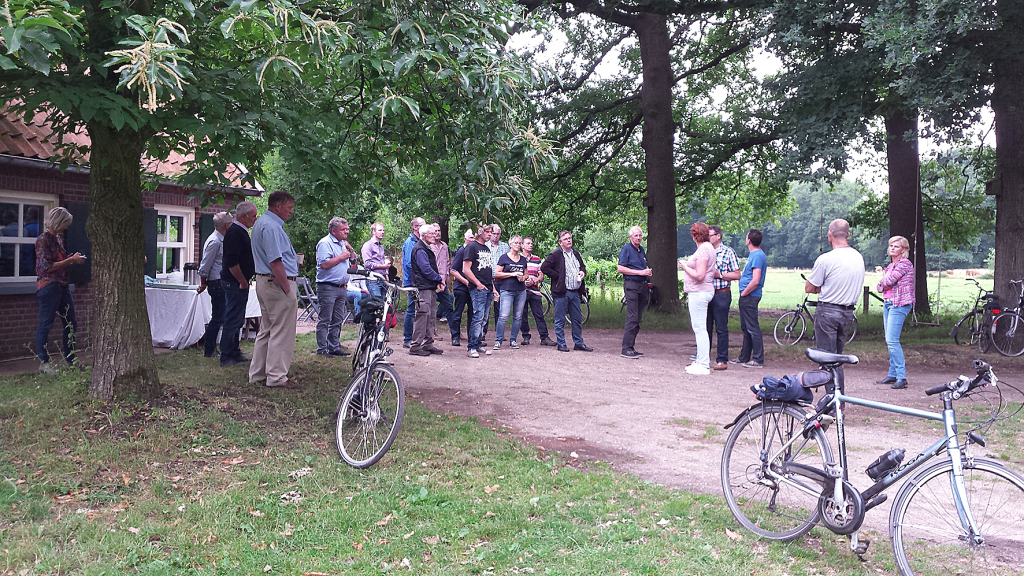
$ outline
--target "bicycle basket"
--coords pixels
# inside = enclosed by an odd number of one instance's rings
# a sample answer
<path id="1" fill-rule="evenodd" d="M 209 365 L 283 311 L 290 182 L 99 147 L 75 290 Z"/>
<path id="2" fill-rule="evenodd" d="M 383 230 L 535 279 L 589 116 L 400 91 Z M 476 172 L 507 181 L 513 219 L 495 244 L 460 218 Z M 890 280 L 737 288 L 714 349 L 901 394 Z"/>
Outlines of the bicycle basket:
<path id="1" fill-rule="evenodd" d="M 371 327 L 375 325 L 384 306 L 384 301 L 382 297 L 376 296 L 363 299 L 360 303 L 360 317 L 357 319 L 366 326 Z"/>

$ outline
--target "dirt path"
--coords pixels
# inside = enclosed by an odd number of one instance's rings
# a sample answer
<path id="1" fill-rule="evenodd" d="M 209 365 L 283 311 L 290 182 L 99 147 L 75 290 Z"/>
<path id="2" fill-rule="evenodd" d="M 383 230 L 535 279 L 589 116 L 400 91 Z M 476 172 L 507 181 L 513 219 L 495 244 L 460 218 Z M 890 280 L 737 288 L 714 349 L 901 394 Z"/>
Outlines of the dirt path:
<path id="1" fill-rule="evenodd" d="M 681 370 L 695 350 L 693 334 L 641 332 L 636 348 L 647 355 L 637 361 L 619 357 L 621 330 L 584 330 L 585 340 L 597 351 L 562 353 L 553 348 L 534 345 L 517 350 L 505 349 L 477 359 L 468 358 L 464 348 L 453 349 L 446 340 L 438 342 L 446 354 L 427 358 L 407 356 L 400 348 L 393 356 L 409 394 L 434 410 L 482 419 L 547 450 L 557 450 L 582 461 L 609 461 L 616 469 L 671 487 L 721 494 L 719 471 L 722 446 L 729 432 L 722 428 L 755 401 L 749 387 L 767 374 L 777 376 L 815 368 L 809 361 L 776 361 L 768 349 L 768 368 L 761 370 L 732 365 L 727 371 L 692 377 Z M 892 448 L 905 448 L 911 456 L 935 441 L 940 426 L 920 420 L 889 416 L 879 411 L 851 407 L 847 429 L 853 484 L 862 489 L 871 484 L 863 470 L 879 455 Z M 955 368 L 944 367 L 939 349 L 930 356 L 914 355 L 919 363 L 910 366 L 911 390 L 898 391 L 873 383 L 887 370 L 887 364 L 863 364 L 846 369 L 847 390 L 868 398 L 941 411 L 937 398 L 924 396 L 923 389 L 970 372 L 969 360 L 957 360 Z M 1003 369 L 997 372 L 1004 379 L 1020 380 L 1020 371 Z"/>

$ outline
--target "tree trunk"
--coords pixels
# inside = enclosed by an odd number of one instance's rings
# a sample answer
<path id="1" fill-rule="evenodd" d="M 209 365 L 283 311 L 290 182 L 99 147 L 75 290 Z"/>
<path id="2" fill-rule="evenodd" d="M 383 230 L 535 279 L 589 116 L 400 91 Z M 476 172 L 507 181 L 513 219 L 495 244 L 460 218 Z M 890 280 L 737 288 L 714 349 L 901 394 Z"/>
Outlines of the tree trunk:
<path id="1" fill-rule="evenodd" d="M 162 394 L 152 351 L 152 341 L 143 284 L 144 246 L 141 158 L 145 139 L 130 130 L 113 131 L 106 127 L 89 123 L 88 130 L 91 140 L 90 165 L 90 211 L 86 230 L 92 245 L 93 263 L 93 317 L 91 337 L 93 364 L 89 396 L 105 401 L 130 397 L 149 399 Z"/>
<path id="2" fill-rule="evenodd" d="M 642 146 L 645 152 L 645 164 L 647 195 L 644 200 L 648 217 L 648 262 L 653 271 L 653 283 L 660 289 L 660 309 L 669 312 L 677 312 L 680 307 L 678 290 L 676 212 L 674 164 L 674 137 L 675 127 L 672 114 L 672 88 L 674 81 L 672 72 L 670 51 L 672 47 L 666 17 L 647 14 L 637 16 L 634 30 L 638 36 L 642 62 L 641 110 L 643 119 Z"/>
<path id="3" fill-rule="evenodd" d="M 1024 47 L 1024 10 L 1017 0 L 999 0 L 998 8 L 1002 21 L 1001 38 L 1012 45 L 1001 49 L 993 65 L 994 87 L 991 102 L 995 121 L 997 185 L 996 190 L 995 261 L 994 290 L 1005 305 L 1016 304 L 1017 293 L 1011 291 L 1009 281 L 1024 278 L 1024 183 L 1024 57 L 1021 52 Z"/>
<path id="4" fill-rule="evenodd" d="M 918 119 L 917 109 L 912 110 L 900 106 L 885 116 L 887 161 L 889 185 L 889 200 L 890 236 L 904 236 L 910 242 L 910 258 L 915 267 L 915 280 L 916 312 L 922 316 L 930 316 L 930 304 L 928 299 L 927 270 L 922 203 L 919 180 Z"/>

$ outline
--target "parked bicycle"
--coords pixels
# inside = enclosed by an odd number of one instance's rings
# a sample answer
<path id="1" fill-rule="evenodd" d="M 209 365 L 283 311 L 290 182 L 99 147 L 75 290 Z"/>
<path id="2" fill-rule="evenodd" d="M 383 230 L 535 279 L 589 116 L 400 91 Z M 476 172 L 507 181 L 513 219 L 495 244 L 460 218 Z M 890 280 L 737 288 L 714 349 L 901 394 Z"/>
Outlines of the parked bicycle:
<path id="1" fill-rule="evenodd" d="M 808 308 L 817 306 L 817 301 L 811 301 L 809 292 L 801 304 L 791 311 L 784 313 L 776 322 L 773 333 L 775 341 L 780 345 L 797 345 L 807 331 L 807 324 L 811 325 L 810 339 L 814 339 L 813 318 L 814 314 Z M 857 317 L 854 316 L 850 333 L 845 343 L 848 344 L 854 340 L 858 327 Z M 801 277 L 806 281 L 806 276 L 801 273 Z"/>
<path id="2" fill-rule="evenodd" d="M 534 293 L 538 293 L 542 296 L 544 303 L 544 317 L 553 316 L 554 300 L 551 294 L 547 282 L 542 282 L 539 286 L 539 290 L 534 290 Z M 582 316 L 582 323 L 586 323 L 590 315 L 589 290 L 580 291 L 580 304 Z M 569 322 L 568 312 L 566 317 Z"/>
<path id="3" fill-rule="evenodd" d="M 889 532 L 897 567 L 904 576 L 919 574 L 1019 574 L 1024 558 L 1024 478 L 997 461 L 971 456 L 971 445 L 986 446 L 982 433 L 996 421 L 1014 416 L 1020 409 L 1020 403 L 1006 401 L 1003 388 L 1021 391 L 998 380 L 990 365 L 976 359 L 974 378 L 963 377 L 925 391 L 927 395 L 941 395 L 943 413 L 889 404 L 846 395 L 840 366 L 858 363 L 858 357 L 808 349 L 806 355 L 822 369 L 812 373 L 823 377 L 808 387 L 825 386 L 826 394 L 813 408 L 810 403 L 764 401 L 745 410 L 727 427 L 732 429 L 724 448 L 721 467 L 722 485 L 729 509 L 740 524 L 762 538 L 790 542 L 811 530 L 819 522 L 834 533 L 850 536 L 851 551 L 862 556 L 870 543 L 858 535 L 866 512 L 887 500 L 884 490 L 907 478 L 896 494 L 889 521 Z M 867 469 L 874 485 L 861 492 L 851 484 L 844 423 L 845 409 L 850 404 L 943 423 L 940 438 L 918 455 L 904 462 L 902 449 L 887 452 Z M 975 421 L 957 420 L 954 402 L 974 395 L 989 403 L 991 410 Z M 835 425 L 838 456 L 827 439 L 826 431 Z"/>
<path id="4" fill-rule="evenodd" d="M 360 331 L 353 354 L 353 376 L 338 405 L 335 430 L 336 445 L 340 456 L 347 464 L 357 468 L 368 468 L 377 462 L 388 450 L 397 436 L 404 413 L 404 388 L 397 372 L 387 358 L 394 352 L 389 346 L 389 332 L 392 325 L 395 300 L 400 292 L 415 293 L 417 288 L 403 288 L 387 281 L 386 277 L 375 272 L 350 269 L 348 273 L 380 281 L 384 287 L 384 294 L 380 300 L 369 299 L 362 302 L 364 320 L 360 324 Z"/>
<path id="5" fill-rule="evenodd" d="M 958 345 L 963 346 L 977 345 L 982 353 L 987 353 L 992 343 L 990 335 L 992 328 L 992 320 L 995 315 L 1000 313 L 996 297 L 993 293 L 983 288 L 975 278 L 966 278 L 968 282 L 974 283 L 978 290 L 978 294 L 972 310 L 963 315 L 956 323 L 951 331 L 950 335 Z"/>
<path id="6" fill-rule="evenodd" d="M 1024 354 L 1024 306 L 1024 280 L 1010 280 L 1011 289 L 1017 285 L 1017 303 L 1014 308 L 998 310 L 993 310 L 994 315 L 991 320 L 991 327 L 988 333 L 989 338 L 996 349 L 1001 355 L 1015 357 Z"/>

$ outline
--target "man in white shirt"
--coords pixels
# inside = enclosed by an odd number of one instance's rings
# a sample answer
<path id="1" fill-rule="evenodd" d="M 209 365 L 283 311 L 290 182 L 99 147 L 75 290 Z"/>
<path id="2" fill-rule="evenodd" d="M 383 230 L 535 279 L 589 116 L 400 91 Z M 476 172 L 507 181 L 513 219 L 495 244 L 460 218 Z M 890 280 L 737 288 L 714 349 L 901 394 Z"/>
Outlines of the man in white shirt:
<path id="1" fill-rule="evenodd" d="M 210 234 L 204 245 L 201 263 L 199 269 L 200 283 L 196 293 L 201 293 L 208 288 L 211 301 L 211 320 L 207 325 L 204 337 L 204 357 L 213 357 L 216 351 L 218 334 L 225 320 L 226 302 L 224 290 L 221 284 L 223 245 L 224 234 L 233 221 L 233 217 L 226 212 L 219 212 L 213 216 L 214 232 Z"/>

